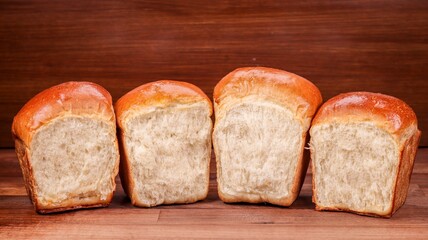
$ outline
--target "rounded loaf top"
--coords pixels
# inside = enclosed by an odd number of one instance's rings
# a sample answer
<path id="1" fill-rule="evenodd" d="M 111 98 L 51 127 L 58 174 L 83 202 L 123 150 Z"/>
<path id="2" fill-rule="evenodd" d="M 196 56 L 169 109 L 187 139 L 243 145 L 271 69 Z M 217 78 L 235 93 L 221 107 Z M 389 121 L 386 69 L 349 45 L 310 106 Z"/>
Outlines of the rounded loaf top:
<path id="1" fill-rule="evenodd" d="M 321 106 L 313 121 L 313 125 L 334 122 L 373 122 L 380 126 L 391 133 L 398 134 L 407 129 L 413 125 L 417 127 L 417 118 L 412 108 L 403 101 L 397 98 L 391 96 L 378 93 L 364 92 L 351 92 L 338 95 L 330 99 Z"/>
<path id="2" fill-rule="evenodd" d="M 112 106 L 112 99 L 110 93 L 105 89 L 99 85 L 91 82 L 67 82 L 51 87 L 41 92 L 28 101 L 17 114 L 13 120 L 12 131 L 13 135 L 28 144 L 35 130 L 47 123 L 55 118 L 67 115 L 89 115 L 92 117 L 114 122 L 115 120 L 114 110 Z"/>
<path id="3" fill-rule="evenodd" d="M 210 116 L 212 113 L 212 104 L 210 100 L 207 96 L 201 89 L 194 85 L 186 82 L 170 80 L 161 80 L 147 83 L 136 88 L 127 93 L 116 102 L 115 107 L 119 125 L 121 124 L 123 118 L 127 116 L 129 112 L 138 111 L 145 108 L 149 109 L 155 107 L 166 107 L 178 104 L 189 104 L 201 102 L 205 102 L 209 108 Z"/>
<path id="4" fill-rule="evenodd" d="M 214 102 L 216 109 L 222 109 L 239 102 L 244 98 L 250 96 L 255 96 L 259 99 L 269 100 L 286 107 L 294 113 L 296 117 L 302 119 L 306 124 L 310 124 L 310 120 L 313 116 L 319 106 L 322 102 L 322 97 L 320 91 L 313 83 L 306 79 L 295 74 L 285 71 L 277 69 L 262 67 L 246 67 L 236 69 L 224 77 L 216 86 L 214 90 Z"/>

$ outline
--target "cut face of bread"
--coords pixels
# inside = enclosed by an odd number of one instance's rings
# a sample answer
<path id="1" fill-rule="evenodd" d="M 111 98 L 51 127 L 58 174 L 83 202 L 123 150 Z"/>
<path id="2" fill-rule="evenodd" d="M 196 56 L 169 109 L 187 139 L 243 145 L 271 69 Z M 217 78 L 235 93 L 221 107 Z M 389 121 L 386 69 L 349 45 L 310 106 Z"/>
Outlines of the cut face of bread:
<path id="1" fill-rule="evenodd" d="M 313 178 L 313 201 L 316 205 L 317 210 L 347 211 L 363 215 L 390 217 L 404 204 L 408 190 L 415 157 L 420 137 L 420 132 L 417 127 L 417 119 L 415 114 L 409 106 L 401 100 L 384 94 L 365 92 L 350 92 L 333 97 L 323 104 L 314 118 L 310 132 L 310 144 Z"/>
<path id="2" fill-rule="evenodd" d="M 41 127 L 35 132 L 30 147 L 30 163 L 35 184 L 34 193 L 38 204 L 44 209 L 52 209 L 95 204 L 107 205 L 110 201 L 115 187 L 114 178 L 116 174 L 112 175 L 117 169 L 118 150 L 116 141 L 115 128 L 109 123 L 89 117 L 76 116 L 72 115 L 55 119 Z"/>
<path id="3" fill-rule="evenodd" d="M 276 69 L 261 67 L 248 67 L 246 68 L 239 68 L 226 75 L 216 86 L 214 90 L 214 104 L 216 121 L 213 134 L 213 144 L 216 156 L 218 189 L 219 197 L 225 202 L 242 202 L 257 203 L 266 202 L 283 206 L 290 206 L 298 196 L 305 176 L 309 160 L 303 157 L 307 134 L 312 118 L 322 101 L 321 95 L 317 87 L 307 80 L 295 74 Z"/>
<path id="4" fill-rule="evenodd" d="M 311 147 L 314 171 L 315 198 L 317 206 L 340 209 L 346 209 L 357 212 L 384 215 L 392 212 L 393 202 L 393 191 L 395 187 L 398 172 L 399 154 L 397 144 L 391 135 L 371 122 L 361 123 L 331 123 L 314 126 L 311 132 Z"/>
<path id="5" fill-rule="evenodd" d="M 183 203 L 191 203 L 205 198 L 208 192 L 209 170 L 209 164 L 211 156 L 211 135 L 212 123 L 210 117 L 210 111 L 205 102 L 199 102 L 191 104 L 177 104 L 162 108 L 153 107 L 150 111 L 137 112 L 128 117 L 123 126 L 123 141 L 129 167 L 129 172 L 130 184 L 131 199 L 135 205 L 148 207 L 162 204 Z"/>
<path id="6" fill-rule="evenodd" d="M 12 134 L 15 141 L 15 147 L 27 191 L 37 212 L 42 213 L 49 213 L 84 208 L 108 206 L 111 201 L 115 187 L 115 178 L 118 172 L 119 162 L 119 152 L 116 134 L 116 122 L 111 96 L 108 91 L 95 83 L 87 82 L 65 82 L 42 91 L 27 102 L 21 109 L 14 118 L 12 126 Z"/>
<path id="7" fill-rule="evenodd" d="M 296 169 L 304 142 L 304 133 L 301 124 L 295 119 L 289 110 L 270 101 L 256 101 L 252 98 L 243 99 L 241 104 L 236 105 L 228 110 L 222 118 L 217 120 L 214 135 L 214 142 L 217 149 L 217 165 L 219 189 L 219 193 L 224 201 L 268 202 L 281 204 L 294 201 L 292 191 L 294 186 Z"/>

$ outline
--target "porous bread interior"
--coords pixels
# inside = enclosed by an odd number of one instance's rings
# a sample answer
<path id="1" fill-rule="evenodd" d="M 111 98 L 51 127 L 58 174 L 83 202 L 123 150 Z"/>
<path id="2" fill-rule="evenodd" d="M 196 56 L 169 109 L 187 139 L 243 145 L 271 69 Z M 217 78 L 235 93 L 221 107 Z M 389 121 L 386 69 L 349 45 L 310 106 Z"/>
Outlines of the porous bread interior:
<path id="1" fill-rule="evenodd" d="M 323 207 L 346 209 L 359 212 L 382 214 L 388 213 L 391 209 L 393 200 L 392 195 L 396 179 L 398 163 L 398 156 L 397 145 L 392 136 L 372 123 L 332 123 L 316 125 L 311 130 L 311 141 L 312 159 L 314 168 L 316 204 Z"/>
<path id="2" fill-rule="evenodd" d="M 255 199 L 259 202 L 268 202 L 272 200 L 282 200 L 290 197 L 295 177 L 296 167 L 302 153 L 302 127 L 289 110 L 272 102 L 259 100 L 255 101 L 245 101 L 232 107 L 217 121 L 214 135 L 217 151 L 219 191 L 232 200 L 241 201 L 247 199 Z"/>
<path id="3" fill-rule="evenodd" d="M 133 115 L 125 124 L 125 147 L 131 167 L 131 176 L 135 184 L 133 191 L 137 198 L 138 205 L 147 206 L 153 206 L 162 204 L 183 203 L 189 203 L 205 198 L 208 191 L 209 171 L 209 164 L 211 156 L 211 135 L 212 125 L 208 106 L 204 103 L 197 103 L 193 104 L 181 104 L 163 108 L 158 108 L 151 112 Z"/>
<path id="4" fill-rule="evenodd" d="M 119 154 L 117 148 L 114 127 L 106 122 L 88 117 L 72 116 L 58 118 L 39 128 L 35 134 L 31 143 L 30 149 L 31 155 L 30 159 L 35 181 L 37 199 L 40 205 L 56 206 L 61 207 L 63 202 L 72 200 L 77 205 L 87 199 L 96 197 L 101 200 L 105 200 L 113 191 L 115 186 L 113 177 L 115 165 Z"/>

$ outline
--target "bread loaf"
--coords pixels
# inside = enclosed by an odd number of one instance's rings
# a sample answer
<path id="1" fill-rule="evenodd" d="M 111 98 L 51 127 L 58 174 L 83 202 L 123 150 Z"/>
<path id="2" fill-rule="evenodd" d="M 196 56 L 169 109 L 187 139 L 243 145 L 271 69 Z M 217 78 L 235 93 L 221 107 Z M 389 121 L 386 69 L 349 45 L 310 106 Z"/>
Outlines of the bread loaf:
<path id="1" fill-rule="evenodd" d="M 68 82 L 50 88 L 38 94 L 27 103 L 14 118 L 12 129 L 16 150 L 22 171 L 27 191 L 38 213 L 48 213 L 83 208 L 106 206 L 110 203 L 115 189 L 115 177 L 118 171 L 119 158 L 114 111 L 110 94 L 103 88 L 93 83 L 85 82 Z"/>
<path id="2" fill-rule="evenodd" d="M 407 194 L 415 156 L 420 136 L 416 116 L 412 109 L 401 100 L 387 95 L 365 92 L 353 92 L 339 95 L 329 100 L 322 106 L 314 119 L 310 132 L 311 138 L 310 142 L 313 176 L 313 201 L 316 205 L 317 210 L 349 211 L 357 214 L 389 217 L 404 204 Z"/>
<path id="3" fill-rule="evenodd" d="M 306 137 L 313 115 L 322 101 L 319 89 L 309 81 L 297 75 L 285 71 L 262 67 L 238 68 L 226 76 L 217 84 L 214 91 L 215 125 L 213 135 L 213 143 L 216 157 L 217 169 L 218 192 L 221 199 L 225 202 L 244 202 L 255 203 L 266 202 L 283 206 L 290 206 L 299 194 L 308 165 L 309 158 L 303 158 L 304 147 L 306 143 Z"/>
<path id="4" fill-rule="evenodd" d="M 176 81 L 163 80 L 143 85 L 129 92 L 119 99 L 115 105 L 120 135 L 122 157 L 120 169 L 122 184 L 133 205 L 143 207 L 149 207 L 162 204 L 191 203 L 206 198 L 209 184 L 209 165 L 211 156 L 212 108 L 211 102 L 201 90 L 192 84 Z"/>

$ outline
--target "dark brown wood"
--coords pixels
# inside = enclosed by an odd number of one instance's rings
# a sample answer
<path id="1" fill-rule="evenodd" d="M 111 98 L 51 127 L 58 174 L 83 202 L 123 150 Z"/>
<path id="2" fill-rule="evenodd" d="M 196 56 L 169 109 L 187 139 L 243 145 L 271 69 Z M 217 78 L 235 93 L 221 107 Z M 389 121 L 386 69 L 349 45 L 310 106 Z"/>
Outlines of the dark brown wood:
<path id="1" fill-rule="evenodd" d="M 403 1 L 394 0 L 320 1 L 227 1 L 196 1 L 192 0 L 174 1 L 73 1 L 63 0 L 57 1 L 3 0 L 0 5 L 0 147 L 11 147 L 13 143 L 9 134 L 12 118 L 24 103 L 41 90 L 64 81 L 83 80 L 97 82 L 110 90 L 115 100 L 127 91 L 146 82 L 162 79 L 174 79 L 188 81 L 199 86 L 210 96 L 217 81 L 230 71 L 238 67 L 259 65 L 283 69 L 299 74 L 313 81 L 321 90 L 325 100 L 342 92 L 361 90 L 386 93 L 401 98 L 414 108 L 418 116 L 421 132 L 428 132 L 428 4 L 427 0 Z M 428 146 L 428 134 L 422 134 L 421 145 Z"/>
<path id="2" fill-rule="evenodd" d="M 87 238 L 105 239 L 153 238 L 219 238 L 223 239 L 228 238 L 240 239 L 257 238 L 270 239 L 274 238 L 328 239 L 426 239 L 428 235 L 428 148 L 419 149 L 411 181 L 408 198 L 404 206 L 390 219 L 383 219 L 338 212 L 316 212 L 311 201 L 311 173 L 307 174 L 300 196 L 292 206 L 287 208 L 261 204 L 226 204 L 220 201 L 217 194 L 214 159 L 211 165 L 211 177 L 209 194 L 207 199 L 194 204 L 161 206 L 152 208 L 137 208 L 132 206 L 129 199 L 125 195 L 118 180 L 117 190 L 112 203 L 108 208 L 72 211 L 58 214 L 40 215 L 35 212 L 26 194 L 17 159 L 12 150 L 0 150 L 0 239 L 34 238 L 57 239 L 65 236 L 78 239 Z"/>

